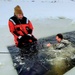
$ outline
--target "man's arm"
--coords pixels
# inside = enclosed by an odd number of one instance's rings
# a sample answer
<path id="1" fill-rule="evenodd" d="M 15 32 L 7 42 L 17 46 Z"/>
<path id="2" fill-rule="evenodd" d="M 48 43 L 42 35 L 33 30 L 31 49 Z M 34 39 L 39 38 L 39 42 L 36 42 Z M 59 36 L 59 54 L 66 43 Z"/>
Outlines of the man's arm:
<path id="1" fill-rule="evenodd" d="M 60 50 L 61 49 L 65 47 L 66 46 L 62 43 L 56 43 L 58 44 L 53 44 L 53 48 L 56 49 Z"/>
<path id="2" fill-rule="evenodd" d="M 9 22 L 8 23 L 10 32 L 15 36 L 19 36 L 19 35 L 15 30 L 14 24 L 9 20 Z"/>
<path id="3" fill-rule="evenodd" d="M 28 21 L 29 29 L 28 33 L 31 34 L 32 34 L 33 30 L 33 26 L 31 22 L 30 21 L 29 19 Z"/>

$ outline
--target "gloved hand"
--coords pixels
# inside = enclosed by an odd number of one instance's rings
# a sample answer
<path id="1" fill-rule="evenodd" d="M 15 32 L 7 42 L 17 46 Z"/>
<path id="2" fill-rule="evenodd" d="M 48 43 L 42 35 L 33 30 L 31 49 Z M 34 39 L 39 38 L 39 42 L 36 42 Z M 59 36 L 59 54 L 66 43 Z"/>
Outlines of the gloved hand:
<path id="1" fill-rule="evenodd" d="M 21 39 L 22 37 L 23 36 L 19 36 L 18 39 Z"/>
<path id="2" fill-rule="evenodd" d="M 31 37 L 33 35 L 30 34 L 26 34 Z"/>

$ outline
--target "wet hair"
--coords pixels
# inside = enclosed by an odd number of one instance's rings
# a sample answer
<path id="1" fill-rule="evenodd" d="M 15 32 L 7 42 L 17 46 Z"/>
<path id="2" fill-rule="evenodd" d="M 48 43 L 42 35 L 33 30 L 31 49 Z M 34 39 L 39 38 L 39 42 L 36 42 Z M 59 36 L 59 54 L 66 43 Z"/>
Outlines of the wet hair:
<path id="1" fill-rule="evenodd" d="M 63 39 L 63 35 L 60 33 L 55 36 L 57 36 L 61 39 Z"/>

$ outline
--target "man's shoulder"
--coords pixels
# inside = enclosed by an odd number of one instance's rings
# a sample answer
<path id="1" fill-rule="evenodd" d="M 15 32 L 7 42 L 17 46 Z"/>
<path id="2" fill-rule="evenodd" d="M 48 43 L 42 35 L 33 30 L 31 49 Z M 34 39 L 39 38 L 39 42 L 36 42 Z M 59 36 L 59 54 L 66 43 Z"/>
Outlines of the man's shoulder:
<path id="1" fill-rule="evenodd" d="M 68 40 L 64 39 L 60 42 L 62 43 L 66 43 L 67 44 L 72 43 Z"/>
<path id="2" fill-rule="evenodd" d="M 29 20 L 27 17 L 23 16 L 24 21 L 25 20 Z"/>
<path id="3" fill-rule="evenodd" d="M 27 19 L 27 17 L 23 16 L 24 19 Z"/>
<path id="4" fill-rule="evenodd" d="M 13 17 L 10 17 L 9 21 L 11 21 L 14 25 L 19 24 L 18 20 L 16 16 L 11 16 Z"/>
<path id="5" fill-rule="evenodd" d="M 67 42 L 69 40 L 63 39 L 62 42 Z"/>
<path id="6" fill-rule="evenodd" d="M 26 21 L 27 24 L 29 20 L 27 17 L 23 16 L 23 20 Z"/>
<path id="7" fill-rule="evenodd" d="M 14 20 L 17 18 L 14 16 L 10 17 L 9 20 L 11 19 Z"/>

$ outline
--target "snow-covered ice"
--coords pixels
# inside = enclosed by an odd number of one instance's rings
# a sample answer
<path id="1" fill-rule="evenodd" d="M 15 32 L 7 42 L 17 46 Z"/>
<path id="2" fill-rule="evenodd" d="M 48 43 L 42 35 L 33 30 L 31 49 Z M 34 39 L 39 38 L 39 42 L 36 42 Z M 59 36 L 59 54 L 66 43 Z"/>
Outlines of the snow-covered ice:
<path id="1" fill-rule="evenodd" d="M 53 18 L 57 17 L 55 18 L 61 17 L 70 18 L 71 19 L 75 19 L 75 14 L 74 16 L 75 12 L 75 2 L 70 1 L 66 2 L 58 2 L 56 3 L 42 2 L 37 1 L 33 2 L 29 2 L 31 1 L 27 2 L 23 0 L 24 1 L 20 1 L 16 0 L 18 1 L 12 0 L 14 1 L 4 1 L 6 2 L 2 1 L 0 3 L 0 8 L 1 12 L 0 10 L 0 15 L 1 19 L 0 17 L 1 26 L 6 25 L 7 25 L 7 24 L 9 17 L 13 15 L 14 13 L 14 9 L 13 9 L 16 5 L 20 5 L 23 10 L 25 16 L 29 18 L 29 19 L 33 19 L 38 18 L 38 19 L 45 18 Z"/>
<path id="2" fill-rule="evenodd" d="M 68 72 L 63 75 L 72 75 L 70 74 L 75 75 L 75 67 L 73 68 Z"/>
<path id="3" fill-rule="evenodd" d="M 75 30 L 75 14 L 74 16 L 75 12 L 75 2 L 70 1 L 66 2 L 67 1 L 62 2 L 62 1 L 55 3 L 45 2 L 41 2 L 37 1 L 33 2 L 27 1 L 27 2 L 23 0 L 20 1 L 16 0 L 16 1 L 14 0 L 12 1 L 0 1 L 0 34 L 1 32 L 0 37 L 0 52 L 8 52 L 7 47 L 7 46 L 12 45 L 14 44 L 14 40 L 13 37 L 9 31 L 8 26 L 8 20 L 12 15 L 13 17 L 14 11 L 14 9 L 13 9 L 16 5 L 20 5 L 23 11 L 25 16 L 29 18 L 31 20 L 34 27 L 34 32 L 33 32 L 36 38 L 37 36 L 38 40 L 40 38 L 49 36 L 54 35 L 58 33 L 73 31 Z M 12 60 L 10 56 L 10 54 L 0 54 L 0 75 L 17 75 L 17 72 L 15 70 L 13 66 Z"/>

